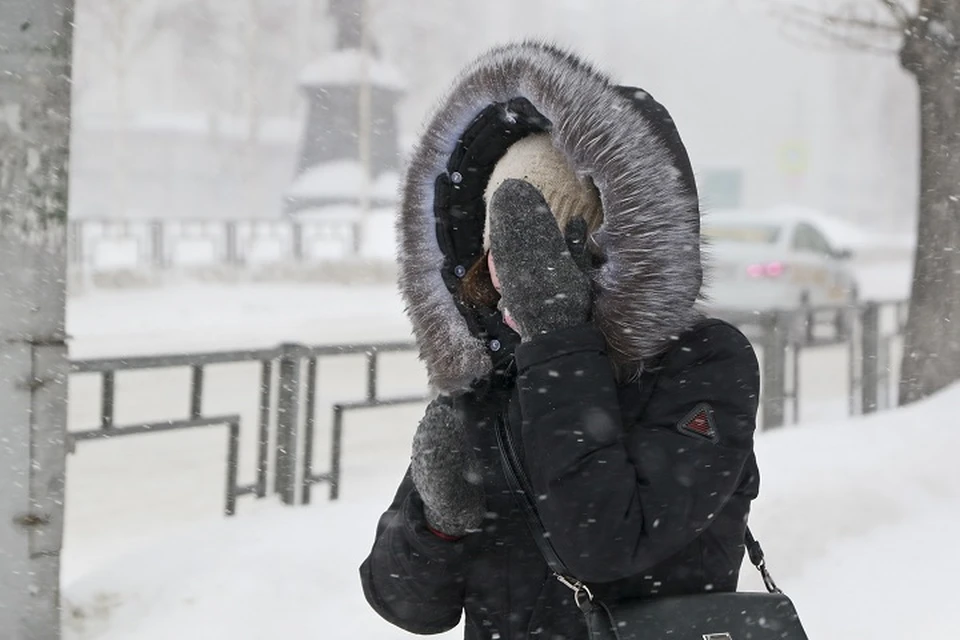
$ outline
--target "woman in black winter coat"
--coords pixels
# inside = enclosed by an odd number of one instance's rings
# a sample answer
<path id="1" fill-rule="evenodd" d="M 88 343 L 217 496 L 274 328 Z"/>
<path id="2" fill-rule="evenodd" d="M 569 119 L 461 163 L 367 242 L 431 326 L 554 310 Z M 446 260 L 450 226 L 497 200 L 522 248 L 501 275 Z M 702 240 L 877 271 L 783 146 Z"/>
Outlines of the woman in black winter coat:
<path id="1" fill-rule="evenodd" d="M 547 46 L 529 43 L 499 48 L 481 57 L 466 70 L 426 131 L 411 161 L 401 214 L 401 286 L 437 398 L 428 407 L 415 437 L 410 469 L 377 528 L 374 548 L 360 570 L 366 599 L 385 620 L 414 633 L 433 634 L 454 628 L 465 612 L 468 639 L 585 638 L 587 632 L 571 591 L 551 574 L 504 475 L 496 433 L 513 442 L 550 543 L 569 571 L 603 600 L 737 590 L 748 510 L 760 482 L 752 448 L 760 378 L 751 344 L 732 326 L 704 317 L 696 307 L 702 280 L 698 196 L 688 157 L 668 112 L 643 91 L 617 86 L 576 57 Z"/>

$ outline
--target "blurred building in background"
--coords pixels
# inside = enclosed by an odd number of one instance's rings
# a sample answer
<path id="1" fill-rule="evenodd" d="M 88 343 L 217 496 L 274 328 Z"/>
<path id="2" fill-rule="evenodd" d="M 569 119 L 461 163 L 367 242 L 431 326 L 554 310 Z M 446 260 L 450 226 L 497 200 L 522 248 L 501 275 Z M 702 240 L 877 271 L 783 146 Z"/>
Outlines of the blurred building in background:
<path id="1" fill-rule="evenodd" d="M 348 161 L 369 162 L 374 171 L 360 206 L 387 206 L 386 196 L 423 119 L 460 68 L 484 48 L 511 39 L 539 36 L 579 50 L 621 82 L 642 86 L 670 108 L 684 136 L 698 174 L 707 209 L 762 208 L 789 202 L 887 230 L 910 229 L 915 218 L 917 159 L 916 90 L 893 56 L 868 55 L 843 49 L 818 50 L 811 41 L 788 39 L 780 19 L 769 12 L 773 0 L 560 0 L 492 0 L 480 4 L 443 1 L 329 0 L 78 0 L 76 43 L 76 95 L 71 207 L 74 217 L 281 217 L 287 212 L 315 206 L 331 194 L 307 186 L 347 185 L 346 165 L 329 165 L 322 179 L 310 171 L 331 161 L 334 148 L 358 150 Z M 337 4 L 345 16 L 366 6 L 366 25 L 378 54 L 369 66 L 345 44 L 336 19 Z M 336 107 L 361 101 L 342 81 L 354 66 L 372 75 L 369 158 L 360 158 L 360 108 Z M 346 92 L 336 98 L 332 85 Z"/>
<path id="2" fill-rule="evenodd" d="M 362 216 L 374 208 L 381 209 L 394 206 L 398 199 L 400 154 L 397 122 L 398 104 L 403 92 L 404 81 L 398 70 L 384 60 L 365 11 L 356 12 L 356 0 L 330 0 L 330 15 L 336 26 L 337 38 L 335 50 L 322 56 L 306 68 L 299 79 L 307 110 L 304 126 L 301 132 L 295 178 L 285 197 L 285 212 L 298 217 L 336 215 L 358 210 Z"/>

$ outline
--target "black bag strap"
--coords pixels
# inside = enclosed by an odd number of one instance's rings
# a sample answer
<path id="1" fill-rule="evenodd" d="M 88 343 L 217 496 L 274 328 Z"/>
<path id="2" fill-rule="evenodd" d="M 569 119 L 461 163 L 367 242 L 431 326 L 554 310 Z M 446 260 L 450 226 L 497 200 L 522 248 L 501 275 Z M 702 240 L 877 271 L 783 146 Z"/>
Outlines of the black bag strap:
<path id="1" fill-rule="evenodd" d="M 747 553 L 751 562 L 761 574 L 765 586 L 769 593 L 774 594 L 783 594 L 782 590 L 778 587 L 767 568 L 764 553 L 759 543 L 753 535 L 748 526 L 745 531 L 745 540 Z"/>
<path id="2" fill-rule="evenodd" d="M 535 542 L 550 570 L 557 576 L 566 576 L 571 574 L 555 550 L 540 517 L 529 491 L 522 484 L 519 460 L 511 438 L 503 420 L 498 420 L 496 431 L 498 446 L 506 479 L 511 492 L 531 531 Z"/>
<path id="3" fill-rule="evenodd" d="M 586 601 L 592 601 L 593 595 L 585 584 L 573 577 L 557 553 L 550 541 L 550 536 L 541 520 L 532 496 L 532 489 L 524 484 L 525 477 L 509 431 L 503 419 L 497 422 L 496 432 L 499 451 L 507 483 L 529 527 L 535 543 L 549 568 L 558 580 L 574 591 L 577 604 L 582 607 Z M 772 595 L 782 593 L 774 581 L 767 568 L 764 554 L 761 546 L 747 526 L 745 533 L 745 546 L 749 559 L 761 574 L 766 588 Z"/>

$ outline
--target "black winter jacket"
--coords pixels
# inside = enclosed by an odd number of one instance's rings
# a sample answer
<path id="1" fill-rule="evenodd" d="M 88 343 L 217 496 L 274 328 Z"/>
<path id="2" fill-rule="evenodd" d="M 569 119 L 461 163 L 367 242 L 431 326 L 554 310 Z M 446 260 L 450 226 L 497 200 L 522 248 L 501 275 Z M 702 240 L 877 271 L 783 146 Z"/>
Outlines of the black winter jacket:
<path id="1" fill-rule="evenodd" d="M 551 576 L 505 483 L 494 434 L 495 421 L 504 414 L 515 439 L 522 443 L 524 468 L 539 498 L 539 514 L 560 557 L 577 578 L 583 579 L 602 600 L 736 590 L 749 503 L 758 493 L 759 476 L 752 449 L 760 374 L 752 347 L 739 331 L 720 321 L 706 321 L 680 338 L 656 366 L 631 384 L 616 384 L 602 335 L 590 327 L 578 327 L 543 336 L 520 346 L 516 353 L 518 378 L 512 391 L 503 377 L 484 389 L 460 396 L 456 404 L 473 433 L 484 467 L 488 514 L 481 531 L 458 541 L 444 541 L 427 529 L 420 500 L 409 478 L 404 479 L 389 510 L 381 518 L 373 551 L 360 570 L 365 594 L 372 607 L 389 622 L 414 633 L 433 634 L 453 628 L 466 611 L 466 639 L 585 638 L 585 626 L 568 590 Z M 709 419 L 690 424 L 702 410 Z"/>
<path id="2" fill-rule="evenodd" d="M 380 519 L 373 550 L 360 569 L 365 595 L 378 614 L 401 628 L 425 635 L 451 629 L 466 612 L 466 637 L 472 640 L 584 639 L 585 627 L 567 589 L 551 576 L 505 481 L 494 430 L 504 423 L 521 451 L 521 463 L 536 494 L 539 515 L 561 560 L 601 598 L 651 597 L 736 589 L 746 520 L 759 483 L 752 445 L 759 388 L 757 361 L 749 343 L 733 326 L 703 318 L 697 307 L 702 281 L 699 201 L 689 160 L 670 114 L 645 91 L 618 86 L 577 57 L 548 46 L 526 43 L 494 49 L 468 67 L 433 118 L 411 159 L 400 214 L 400 285 L 433 388 L 452 398 L 485 469 L 484 488 L 488 513 L 480 531 L 453 542 L 428 531 L 421 501 L 408 476 L 402 483 L 390 508 Z M 591 239 L 598 259 L 589 274 L 595 295 L 590 324 L 540 336 L 520 346 L 496 314 L 463 307 L 458 294 L 460 279 L 483 254 L 484 192 L 493 166 L 511 143 L 534 132 L 548 132 L 578 173 L 592 178 L 602 197 L 604 223 Z"/>

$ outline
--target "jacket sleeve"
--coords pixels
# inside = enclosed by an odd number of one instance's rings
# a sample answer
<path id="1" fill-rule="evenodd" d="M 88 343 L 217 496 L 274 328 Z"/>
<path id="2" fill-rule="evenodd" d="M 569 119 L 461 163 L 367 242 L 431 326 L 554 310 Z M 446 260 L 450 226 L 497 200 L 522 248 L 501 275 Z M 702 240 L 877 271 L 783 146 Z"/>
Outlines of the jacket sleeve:
<path id="1" fill-rule="evenodd" d="M 594 327 L 575 327 L 536 338 L 518 349 L 524 463 L 531 483 L 538 496 L 538 512 L 557 552 L 574 576 L 588 582 L 609 582 L 641 573 L 678 552 L 704 531 L 737 488 L 745 465 L 752 452 L 759 387 L 758 365 L 750 342 L 734 327 L 716 321 L 686 335 L 665 356 L 645 410 L 636 424 L 623 424 L 628 407 L 621 408 L 615 379 L 602 335 Z M 705 437 L 680 428 L 705 408 L 708 418 L 695 423 Z"/>
<path id="2" fill-rule="evenodd" d="M 422 502 L 407 471 L 391 506 L 380 518 L 372 551 L 360 568 L 361 580 L 365 597 L 373 609 L 385 620 L 411 633 L 427 635 L 445 632 L 455 627 L 460 620 L 464 602 L 463 578 L 460 570 L 463 542 L 441 539 L 427 528 Z"/>

